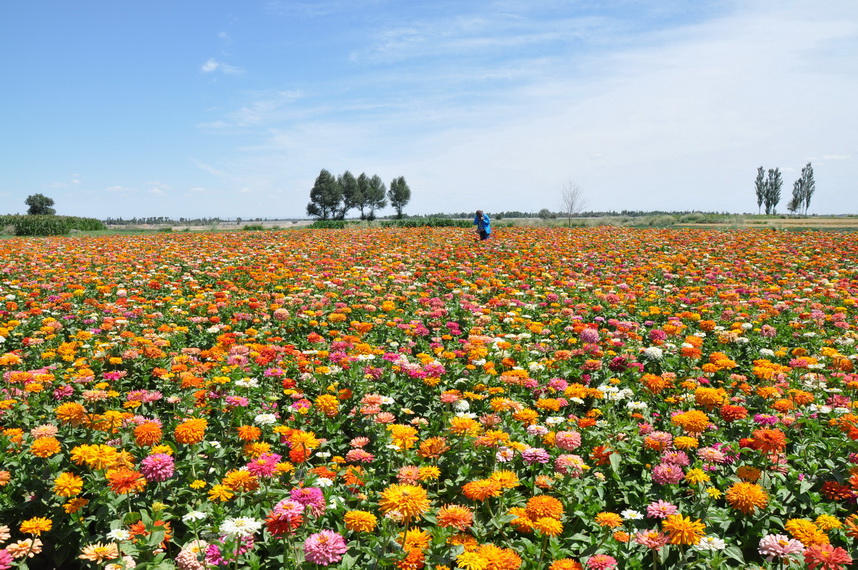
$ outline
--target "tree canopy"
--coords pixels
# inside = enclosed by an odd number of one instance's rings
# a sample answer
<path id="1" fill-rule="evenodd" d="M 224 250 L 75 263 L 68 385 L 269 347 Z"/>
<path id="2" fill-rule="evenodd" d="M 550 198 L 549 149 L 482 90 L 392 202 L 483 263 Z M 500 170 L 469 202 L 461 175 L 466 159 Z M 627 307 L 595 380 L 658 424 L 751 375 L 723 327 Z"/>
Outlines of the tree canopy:
<path id="1" fill-rule="evenodd" d="M 40 193 L 28 196 L 24 203 L 28 206 L 28 215 L 55 215 L 57 211 L 53 208 L 54 204 L 54 200 Z"/>
<path id="2" fill-rule="evenodd" d="M 402 211 L 405 205 L 410 201 L 411 191 L 403 176 L 401 176 L 392 180 L 388 192 L 388 199 L 390 200 L 390 204 L 397 212 L 397 218 L 402 218 Z"/>

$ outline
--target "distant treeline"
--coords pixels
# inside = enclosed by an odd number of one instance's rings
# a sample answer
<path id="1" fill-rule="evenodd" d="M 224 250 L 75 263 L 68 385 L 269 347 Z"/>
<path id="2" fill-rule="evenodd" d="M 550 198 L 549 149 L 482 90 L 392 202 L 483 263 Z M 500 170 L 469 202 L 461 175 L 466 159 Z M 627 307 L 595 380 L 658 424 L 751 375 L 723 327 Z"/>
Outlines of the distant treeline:
<path id="1" fill-rule="evenodd" d="M 104 223 L 110 226 L 139 225 L 175 225 L 206 226 L 215 225 L 226 222 L 234 223 L 251 222 L 269 222 L 284 221 L 284 218 L 244 218 L 238 217 L 234 219 L 224 219 L 219 217 L 189 218 L 181 217 L 177 219 L 161 216 L 155 217 L 143 217 L 139 218 L 135 217 L 129 219 L 119 218 L 108 218 L 104 220 Z M 296 218 L 289 218 L 285 221 L 298 219 Z"/>
<path id="2" fill-rule="evenodd" d="M 697 215 L 726 217 L 738 215 L 727 213 L 692 211 L 664 211 L 622 210 L 620 211 L 590 211 L 571 214 L 573 218 L 629 217 L 641 217 L 661 215 L 669 215 L 678 216 Z M 494 220 L 522 218 L 565 218 L 569 217 L 568 213 L 551 211 L 546 208 L 537 212 L 508 211 L 494 212 L 488 211 Z M 458 212 L 454 213 L 437 213 L 422 215 L 403 215 L 404 218 L 424 218 L 473 219 L 475 212 Z M 384 218 L 391 218 L 395 216 L 387 216 Z"/>

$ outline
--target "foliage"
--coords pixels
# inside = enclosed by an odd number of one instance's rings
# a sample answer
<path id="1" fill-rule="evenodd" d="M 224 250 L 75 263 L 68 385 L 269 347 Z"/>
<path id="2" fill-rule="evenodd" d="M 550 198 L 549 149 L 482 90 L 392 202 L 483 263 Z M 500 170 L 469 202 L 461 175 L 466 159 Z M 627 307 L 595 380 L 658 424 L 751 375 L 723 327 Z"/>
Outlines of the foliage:
<path id="1" fill-rule="evenodd" d="M 766 188 L 765 171 L 762 165 L 757 169 L 757 174 L 755 180 L 755 190 L 758 207 L 758 213 L 760 213 L 762 205 L 766 200 Z"/>
<path id="2" fill-rule="evenodd" d="M 794 183 L 792 196 L 788 208 L 791 213 L 799 212 L 800 214 L 807 215 L 807 211 L 809 207 L 812 196 L 815 192 L 815 182 L 811 163 L 810 162 L 802 169 L 800 177 Z"/>
<path id="3" fill-rule="evenodd" d="M 316 179 L 313 187 L 310 192 L 310 203 L 308 203 L 306 210 L 308 216 L 315 217 L 321 220 L 327 220 L 333 218 L 338 214 L 343 196 L 343 191 L 337 181 L 329 171 L 322 169 L 319 175 Z"/>
<path id="4" fill-rule="evenodd" d="M 40 193 L 28 196 L 24 203 L 28 206 L 28 215 L 54 215 L 56 212 L 54 208 L 54 200 Z"/>
<path id="5" fill-rule="evenodd" d="M 246 224 L 241 227 L 242 231 L 265 231 L 265 226 L 261 224 Z"/>
<path id="6" fill-rule="evenodd" d="M 765 213 L 768 215 L 776 213 L 776 208 L 781 198 L 781 191 L 783 183 L 781 174 L 779 168 L 768 169 L 768 176 L 765 183 L 765 190 L 763 200 L 765 207 Z"/>
<path id="7" fill-rule="evenodd" d="M 309 227 L 313 229 L 344 229 L 348 223 L 344 220 L 318 220 L 313 222 Z"/>
<path id="8" fill-rule="evenodd" d="M 337 177 L 337 183 L 342 192 L 342 202 L 339 209 L 335 214 L 336 219 L 343 220 L 348 212 L 355 207 L 363 202 L 363 198 L 361 194 L 361 189 L 356 178 L 347 170 L 343 174 Z"/>
<path id="9" fill-rule="evenodd" d="M 358 177 L 359 194 L 360 200 L 357 206 L 359 208 L 362 220 L 368 220 L 373 221 L 376 217 L 376 210 L 382 209 L 387 205 L 387 201 L 385 197 L 386 188 L 381 178 L 377 174 L 370 177 L 363 173 Z"/>
<path id="10" fill-rule="evenodd" d="M 450 227 L 469 228 L 473 225 L 471 221 L 461 220 L 457 220 L 446 218 L 406 218 L 408 219 L 390 220 L 386 220 L 379 223 L 383 227 L 397 227 L 401 228 L 412 227 Z"/>
<path id="11" fill-rule="evenodd" d="M 388 197 L 390 204 L 396 211 L 397 218 L 402 218 L 402 211 L 404 207 L 410 201 L 411 191 L 403 176 L 401 176 L 392 180 L 388 191 Z"/>
<path id="12" fill-rule="evenodd" d="M 49 215 L 6 215 L 0 217 L 0 227 L 11 228 L 11 233 L 20 236 L 44 236 L 67 235 L 73 230 L 88 231 L 105 230 L 106 226 L 100 220 L 89 218 Z"/>

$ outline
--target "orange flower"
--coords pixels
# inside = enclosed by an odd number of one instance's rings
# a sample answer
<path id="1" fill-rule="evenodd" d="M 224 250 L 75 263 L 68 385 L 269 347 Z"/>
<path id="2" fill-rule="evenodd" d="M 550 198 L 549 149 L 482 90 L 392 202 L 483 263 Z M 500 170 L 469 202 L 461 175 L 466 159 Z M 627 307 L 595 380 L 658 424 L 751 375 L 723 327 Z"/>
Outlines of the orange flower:
<path id="1" fill-rule="evenodd" d="M 259 488 L 259 482 L 257 477 L 248 471 L 244 470 L 231 470 L 222 478 L 222 484 L 235 492 L 247 492 L 254 491 Z"/>
<path id="2" fill-rule="evenodd" d="M 621 516 L 618 514 L 610 512 L 599 512 L 595 518 L 595 522 L 600 526 L 610 528 L 616 528 L 622 525 L 623 520 Z"/>
<path id="3" fill-rule="evenodd" d="M 468 507 L 457 505 L 445 505 L 439 509 L 436 516 L 437 524 L 443 528 L 454 528 L 463 531 L 470 527 L 473 522 L 473 513 Z"/>
<path id="4" fill-rule="evenodd" d="M 690 410 L 675 415 L 671 419 L 672 423 L 680 427 L 690 434 L 699 434 L 706 430 L 710 423 L 710 419 L 704 412 L 697 410 Z"/>
<path id="5" fill-rule="evenodd" d="M 250 442 L 257 441 L 261 435 L 262 432 L 261 429 L 255 426 L 243 425 L 237 428 L 239 440 Z"/>
<path id="6" fill-rule="evenodd" d="M 207 420 L 200 418 L 191 418 L 179 424 L 174 431 L 176 442 L 183 444 L 196 444 L 203 441 L 208 423 Z"/>
<path id="7" fill-rule="evenodd" d="M 565 559 L 556 560 L 550 565 L 548 570 L 583 570 L 583 566 L 578 562 L 572 559 L 564 558 Z"/>
<path id="8" fill-rule="evenodd" d="M 67 402 L 59 405 L 54 412 L 55 416 L 61 421 L 76 426 L 80 425 L 86 420 L 87 412 L 82 404 L 75 402 Z"/>
<path id="9" fill-rule="evenodd" d="M 564 507 L 561 501 L 548 495 L 536 495 L 528 500 L 525 510 L 526 516 L 532 520 L 547 517 L 559 519 L 563 516 L 564 511 Z"/>
<path id="10" fill-rule="evenodd" d="M 446 442 L 445 438 L 441 437 L 431 437 L 420 443 L 417 453 L 420 457 L 425 458 L 434 459 L 440 457 L 445 452 L 450 449 Z"/>
<path id="11" fill-rule="evenodd" d="M 334 417 L 339 411 L 339 402 L 336 396 L 329 394 L 322 394 L 315 399 L 314 404 L 317 409 L 327 417 Z"/>
<path id="12" fill-rule="evenodd" d="M 59 453 L 61 449 L 59 441 L 53 437 L 39 437 L 31 444 L 30 451 L 35 457 L 46 458 Z"/>
<path id="13" fill-rule="evenodd" d="M 139 471 L 132 470 L 125 467 L 115 469 L 109 469 L 106 474 L 109 488 L 114 492 L 120 494 L 127 494 L 142 491 L 146 485 L 146 480 Z"/>
<path id="14" fill-rule="evenodd" d="M 754 431 L 752 435 L 754 448 L 766 453 L 776 453 L 782 451 L 786 448 L 786 435 L 779 429 L 762 428 Z"/>
<path id="15" fill-rule="evenodd" d="M 742 481 L 733 484 L 727 491 L 725 497 L 728 504 L 733 508 L 745 514 L 753 514 L 757 508 L 762 509 L 768 504 L 768 496 L 765 490 L 760 486 L 756 484 Z"/>
<path id="16" fill-rule="evenodd" d="M 78 558 L 98 563 L 119 558 L 119 551 L 118 546 L 114 543 L 109 543 L 104 545 L 99 542 L 84 546 Z"/>
<path id="17" fill-rule="evenodd" d="M 563 527 L 560 521 L 551 517 L 543 517 L 536 519 L 533 523 L 533 528 L 538 531 L 547 536 L 556 536 L 562 533 Z"/>
<path id="18" fill-rule="evenodd" d="M 680 514 L 674 514 L 668 516 L 662 523 L 663 530 L 668 534 L 669 544 L 692 545 L 697 544 L 704 535 L 705 524 L 698 520 L 694 521 L 689 517 L 685 517 Z"/>
<path id="19" fill-rule="evenodd" d="M 816 524 L 811 521 L 803 519 L 789 519 L 784 526 L 787 532 L 802 543 L 806 547 L 814 545 L 828 544 L 830 541 L 828 537 Z"/>
<path id="20" fill-rule="evenodd" d="M 502 489 L 500 482 L 490 479 L 482 479 L 467 483 L 462 487 L 463 493 L 468 499 L 479 501 L 483 501 L 492 497 L 497 497 L 501 495 Z"/>
<path id="21" fill-rule="evenodd" d="M 147 421 L 135 427 L 134 434 L 136 444 L 140 446 L 149 446 L 154 445 L 160 442 L 162 438 L 162 428 L 157 422 Z"/>

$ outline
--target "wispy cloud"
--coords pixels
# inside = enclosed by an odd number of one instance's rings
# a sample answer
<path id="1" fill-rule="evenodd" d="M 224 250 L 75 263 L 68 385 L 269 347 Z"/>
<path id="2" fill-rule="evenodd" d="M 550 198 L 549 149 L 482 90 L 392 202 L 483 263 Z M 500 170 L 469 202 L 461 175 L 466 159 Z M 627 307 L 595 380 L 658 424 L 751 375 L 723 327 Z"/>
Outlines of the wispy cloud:
<path id="1" fill-rule="evenodd" d="M 200 71 L 207 74 L 211 73 L 218 72 L 228 75 L 242 74 L 245 70 L 218 61 L 214 58 L 210 58 L 200 67 Z"/>

